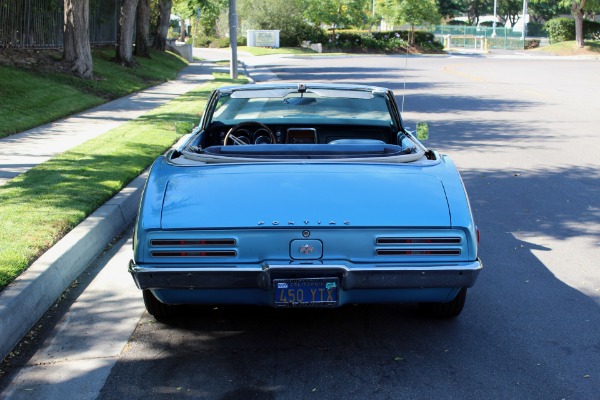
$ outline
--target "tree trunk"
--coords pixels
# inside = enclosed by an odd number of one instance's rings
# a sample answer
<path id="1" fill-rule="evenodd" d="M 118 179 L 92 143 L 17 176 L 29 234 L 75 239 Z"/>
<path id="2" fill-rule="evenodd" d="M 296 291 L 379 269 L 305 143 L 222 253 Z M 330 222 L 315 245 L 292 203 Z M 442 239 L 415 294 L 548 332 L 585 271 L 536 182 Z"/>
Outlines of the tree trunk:
<path id="1" fill-rule="evenodd" d="M 70 65 L 71 70 L 77 75 L 86 79 L 92 78 L 93 74 L 93 63 L 89 38 L 88 25 L 89 27 L 89 0 L 64 0 L 64 23 L 63 46 L 63 60 Z"/>
<path id="2" fill-rule="evenodd" d="M 575 15 L 575 23 L 576 37 L 576 41 L 577 47 L 582 48 L 584 47 L 585 43 L 584 44 L 583 25 L 583 17 L 582 13 L 578 13 L 580 14 Z"/>
<path id="3" fill-rule="evenodd" d="M 577 47 L 582 48 L 584 47 L 583 20 L 584 15 L 583 11 L 584 5 L 585 7 L 586 0 L 580 0 L 580 2 L 574 1 L 571 5 L 571 11 L 573 15 L 575 20 L 576 40 Z"/>
<path id="4" fill-rule="evenodd" d="M 160 14 L 157 30 L 154 37 L 153 48 L 161 51 L 165 51 L 167 35 L 170 24 L 170 17 L 172 6 L 172 0 L 160 0 L 159 8 Z"/>
<path id="5" fill-rule="evenodd" d="M 136 29 L 135 52 L 135 56 L 146 57 L 150 57 L 148 40 L 150 27 L 150 0 L 139 0 L 136 15 Z"/>
<path id="6" fill-rule="evenodd" d="M 133 36 L 135 24 L 136 8 L 137 8 L 138 0 L 122 0 L 120 14 L 120 20 L 117 40 L 116 53 L 116 61 L 121 64 L 130 67 L 138 65 L 133 58 Z"/>
<path id="7" fill-rule="evenodd" d="M 186 26 L 185 19 L 180 19 L 180 39 L 178 39 L 182 42 L 185 42 L 186 38 Z"/>

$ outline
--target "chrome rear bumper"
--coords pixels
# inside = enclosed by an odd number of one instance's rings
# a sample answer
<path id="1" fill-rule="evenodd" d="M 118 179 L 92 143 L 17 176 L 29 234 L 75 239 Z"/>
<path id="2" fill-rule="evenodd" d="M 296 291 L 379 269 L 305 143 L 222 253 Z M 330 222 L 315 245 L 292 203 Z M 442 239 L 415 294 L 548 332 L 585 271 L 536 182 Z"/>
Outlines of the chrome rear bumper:
<path id="1" fill-rule="evenodd" d="M 481 261 L 478 259 L 472 262 L 437 265 L 354 266 L 350 267 L 342 264 L 330 265 L 291 265 L 273 264 L 251 267 L 222 266 L 206 267 L 156 266 L 142 266 L 130 261 L 129 270 L 138 288 L 143 289 L 238 289 L 247 288 L 271 290 L 273 279 L 294 278 L 338 277 L 343 290 L 364 289 L 442 288 L 457 287 L 471 287 L 475 282 L 483 266 Z"/>

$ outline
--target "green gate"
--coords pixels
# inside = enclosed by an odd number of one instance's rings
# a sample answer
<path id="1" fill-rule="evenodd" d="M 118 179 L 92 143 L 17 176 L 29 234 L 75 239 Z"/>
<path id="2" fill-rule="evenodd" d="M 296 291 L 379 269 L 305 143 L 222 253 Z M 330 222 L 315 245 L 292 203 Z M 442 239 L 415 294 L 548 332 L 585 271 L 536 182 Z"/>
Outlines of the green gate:
<path id="1" fill-rule="evenodd" d="M 516 50 L 524 50 L 525 46 L 525 41 L 521 32 L 515 31 L 511 28 L 495 27 L 495 36 L 493 27 L 484 27 L 448 25 L 435 26 L 434 34 L 437 40 L 444 44 L 446 50 L 459 49 L 482 51 L 493 49 Z"/>

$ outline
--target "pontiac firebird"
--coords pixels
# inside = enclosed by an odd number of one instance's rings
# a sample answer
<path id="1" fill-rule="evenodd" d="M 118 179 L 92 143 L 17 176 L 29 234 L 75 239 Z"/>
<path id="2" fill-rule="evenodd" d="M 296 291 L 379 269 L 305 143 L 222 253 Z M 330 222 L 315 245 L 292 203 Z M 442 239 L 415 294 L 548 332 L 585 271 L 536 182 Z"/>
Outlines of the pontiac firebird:
<path id="1" fill-rule="evenodd" d="M 134 233 L 134 253 L 128 269 L 141 292 L 148 312 L 158 319 L 169 318 L 180 304 L 247 304 L 277 307 L 338 307 L 346 304 L 415 302 L 427 316 L 446 318 L 461 314 L 468 289 L 474 284 L 483 264 L 478 257 L 478 234 L 462 179 L 450 158 L 422 144 L 428 132 L 426 125 L 417 135 L 405 128 L 392 91 L 384 88 L 353 85 L 312 84 L 256 85 L 217 88 L 212 94 L 198 126 L 165 155 L 154 161 L 143 193 Z"/>

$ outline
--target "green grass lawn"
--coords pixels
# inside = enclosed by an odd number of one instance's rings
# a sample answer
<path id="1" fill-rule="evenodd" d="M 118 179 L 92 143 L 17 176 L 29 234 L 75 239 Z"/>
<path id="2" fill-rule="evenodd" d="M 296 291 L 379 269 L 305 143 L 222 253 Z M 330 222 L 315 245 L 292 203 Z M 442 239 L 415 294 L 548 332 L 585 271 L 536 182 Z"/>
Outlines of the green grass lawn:
<path id="1" fill-rule="evenodd" d="M 160 83 L 175 78 L 180 70 L 187 65 L 186 61 L 174 54 L 162 52 L 151 52 L 151 59 L 135 58 L 141 64 L 141 68 L 125 68 L 111 61 L 114 54 L 114 48 L 93 49 L 94 71 L 95 79 L 83 80 L 69 74 L 54 72 L 43 72 L 5 66 L 0 66 L 0 122 L 0 138 L 44 124 Z"/>
<path id="2" fill-rule="evenodd" d="M 256 56 L 275 54 L 292 54 L 296 55 L 315 54 L 320 54 L 311 49 L 305 48 L 284 48 L 286 47 L 278 48 L 268 48 L 258 47 L 238 46 L 238 50 L 242 52 L 246 52 Z"/>
<path id="3" fill-rule="evenodd" d="M 584 48 L 578 48 L 575 41 L 568 41 L 557 43 L 542 47 L 530 50 L 531 51 L 537 51 L 541 52 L 548 53 L 559 56 L 587 55 L 596 56 L 600 56 L 600 41 L 592 41 L 586 40 Z"/>
<path id="4" fill-rule="evenodd" d="M 197 123 L 209 95 L 214 88 L 226 84 L 247 83 L 245 77 L 233 82 L 224 74 L 218 74 L 214 80 L 140 117 L 64 153 L 38 166 L 0 186 L 0 290 L 12 281 L 38 257 L 97 208 L 113 196 L 148 167 L 156 157 L 165 152 L 181 135 L 175 132 L 175 121 L 186 121 Z"/>
<path id="5" fill-rule="evenodd" d="M 51 77 L 42 75 L 36 75 L 26 71 L 4 66 L 0 66 L 0 110 L 0 137 L 5 137 L 11 134 L 35 127 L 62 117 L 103 103 L 105 100 L 93 94 L 84 92 L 80 88 L 64 83 L 59 82 Z M 51 103 L 53 107 L 46 107 Z"/>

